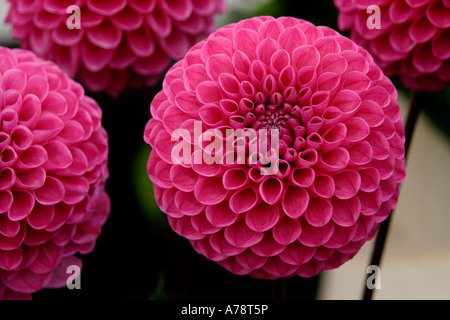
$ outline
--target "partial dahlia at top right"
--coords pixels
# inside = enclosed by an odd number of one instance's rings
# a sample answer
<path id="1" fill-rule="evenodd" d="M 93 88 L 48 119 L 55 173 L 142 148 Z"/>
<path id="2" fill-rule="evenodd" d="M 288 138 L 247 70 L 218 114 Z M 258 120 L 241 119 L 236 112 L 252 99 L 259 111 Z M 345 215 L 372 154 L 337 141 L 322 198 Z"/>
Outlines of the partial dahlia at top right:
<path id="1" fill-rule="evenodd" d="M 351 38 L 370 52 L 378 64 L 388 76 L 399 76 L 404 84 L 412 90 L 421 91 L 438 91 L 444 89 L 450 82 L 450 0 L 335 0 L 333 1 L 339 10 L 338 25 L 341 30 L 351 30 Z"/>

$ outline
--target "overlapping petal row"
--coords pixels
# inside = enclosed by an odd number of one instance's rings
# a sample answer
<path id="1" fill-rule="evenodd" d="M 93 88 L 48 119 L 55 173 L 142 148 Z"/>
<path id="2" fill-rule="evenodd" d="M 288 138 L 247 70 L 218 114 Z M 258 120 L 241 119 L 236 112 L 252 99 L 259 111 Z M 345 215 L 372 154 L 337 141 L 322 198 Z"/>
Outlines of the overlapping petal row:
<path id="1" fill-rule="evenodd" d="M 405 85 L 414 90 L 436 91 L 445 88 L 450 82 L 450 2 L 443 0 L 381 0 L 375 1 L 355 0 L 351 1 L 335 0 L 335 4 L 340 11 L 338 20 L 339 28 L 343 30 L 351 30 L 351 38 L 370 52 L 378 64 L 388 76 L 400 76 Z M 366 11 L 371 4 L 380 7 L 379 13 L 380 23 L 379 28 L 368 27 L 372 22 L 373 11 Z"/>
<path id="2" fill-rule="evenodd" d="M 341 265 L 355 255 L 364 243 L 373 237 L 379 225 L 395 206 L 399 195 L 398 185 L 404 178 L 404 131 L 395 88 L 366 51 L 347 38 L 326 27 L 317 27 L 308 22 L 293 18 L 256 17 L 223 27 L 189 50 L 185 58 L 174 65 L 165 76 L 162 90 L 155 97 L 150 107 L 152 116 L 145 129 L 144 139 L 152 148 L 148 163 L 148 175 L 153 183 L 156 200 L 174 231 L 190 240 L 194 249 L 234 273 L 269 279 L 299 275 L 308 277 Z M 246 146 L 245 161 L 204 161 L 216 156 L 220 148 L 211 148 L 216 138 L 224 145 L 230 142 L 226 131 L 231 130 L 277 130 L 279 134 L 278 170 L 264 174 L 270 164 L 262 161 L 251 161 L 255 155 L 250 152 L 251 139 L 240 139 Z M 193 154 L 180 159 L 172 156 L 185 148 L 188 141 Z M 202 139 L 195 138 L 195 124 L 201 122 Z M 202 153 L 203 163 L 195 160 L 197 153 Z M 232 145 L 237 154 L 238 145 L 234 139 Z"/>
<path id="3" fill-rule="evenodd" d="M 7 19 L 12 25 L 13 36 L 20 40 L 22 47 L 34 51 L 38 56 L 55 62 L 73 78 L 79 80 L 92 91 L 106 91 L 113 95 L 117 95 L 127 87 L 136 87 L 155 84 L 167 69 L 172 59 L 180 59 L 196 41 L 198 37 L 210 33 L 214 27 L 214 14 L 224 11 L 224 0 L 113 0 L 109 1 L 89 0 L 64 1 L 46 0 L 29 1 L 25 0 L 8 0 L 12 4 Z M 80 28 L 68 29 L 76 25 L 75 11 L 66 10 L 73 5 L 80 7 Z"/>
<path id="4" fill-rule="evenodd" d="M 82 86 L 72 80 L 53 63 L 42 61 L 28 50 L 0 48 L 0 299 L 31 298 L 31 294 L 45 287 L 60 287 L 66 285 L 68 265 L 81 266 L 81 261 L 75 254 L 85 254 L 92 251 L 110 210 L 109 199 L 104 188 L 108 175 L 107 160 L 108 148 L 106 131 L 101 125 L 102 112 L 97 103 L 85 95 Z"/>

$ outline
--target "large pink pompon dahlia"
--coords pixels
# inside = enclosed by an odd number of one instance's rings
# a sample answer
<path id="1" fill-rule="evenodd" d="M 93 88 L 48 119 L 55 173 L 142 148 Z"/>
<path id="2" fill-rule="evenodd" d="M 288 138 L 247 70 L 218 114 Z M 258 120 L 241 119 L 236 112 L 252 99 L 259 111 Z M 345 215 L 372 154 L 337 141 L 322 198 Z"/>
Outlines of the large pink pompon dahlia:
<path id="1" fill-rule="evenodd" d="M 12 35 L 20 40 L 23 48 L 31 50 L 41 57 L 55 62 L 73 78 L 77 79 L 91 91 L 105 91 L 115 96 L 128 87 L 150 86 L 155 84 L 170 65 L 172 59 L 180 59 L 197 40 L 199 36 L 207 35 L 214 30 L 214 15 L 225 10 L 224 0 L 112 0 L 108 1 L 98 0 L 57 1 L 53 0 L 8 0 L 12 4 L 6 20 L 12 24 Z"/>
<path id="2" fill-rule="evenodd" d="M 190 240 L 194 249 L 234 273 L 269 279 L 298 275 L 308 277 L 339 266 L 354 256 L 364 243 L 373 237 L 379 224 L 389 215 L 399 196 L 399 184 L 404 178 L 404 131 L 395 88 L 364 49 L 328 27 L 317 27 L 308 22 L 294 18 L 255 17 L 221 28 L 191 49 L 184 58 L 171 68 L 164 79 L 162 91 L 156 95 L 151 105 L 152 118 L 145 128 L 144 139 L 152 148 L 148 163 L 148 174 L 153 183 L 156 200 L 174 231 Z"/>
<path id="3" fill-rule="evenodd" d="M 84 95 L 83 87 L 72 80 L 53 63 L 41 60 L 32 53 L 22 49 L 11 49 L 0 47 L 0 299 L 22 299 L 31 298 L 31 294 L 44 288 L 65 286 L 68 275 L 67 268 L 72 265 L 81 266 L 81 260 L 74 255 L 90 253 L 110 212 L 109 198 L 104 189 L 108 173 L 107 162 L 108 148 L 107 133 L 101 125 L 102 110 L 94 100 Z"/>
<path id="4" fill-rule="evenodd" d="M 445 0 L 379 0 L 375 1 L 359 0 L 333 0 L 339 10 L 338 25 L 341 30 L 351 30 L 351 38 L 370 52 L 373 56 L 375 61 L 383 70 L 387 76 L 399 76 L 405 85 L 414 90 L 421 91 L 436 91 L 441 90 L 450 84 L 450 2 Z"/>

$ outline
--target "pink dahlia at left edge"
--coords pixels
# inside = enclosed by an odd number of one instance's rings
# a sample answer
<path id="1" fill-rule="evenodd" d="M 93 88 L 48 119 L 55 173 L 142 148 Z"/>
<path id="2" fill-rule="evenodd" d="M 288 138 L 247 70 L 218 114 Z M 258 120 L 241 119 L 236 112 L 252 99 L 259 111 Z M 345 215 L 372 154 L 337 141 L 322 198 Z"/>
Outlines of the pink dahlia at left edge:
<path id="1" fill-rule="evenodd" d="M 44 288 L 58 288 L 66 285 L 69 267 L 81 268 L 80 254 L 86 254 L 92 251 L 110 212 L 110 200 L 105 190 L 105 184 L 109 174 L 107 165 L 108 147 L 108 136 L 101 124 L 102 111 L 96 102 L 85 95 L 82 86 L 72 80 L 52 62 L 43 61 L 30 52 L 22 49 L 11 49 L 0 47 L 0 299 L 31 299 L 32 294 Z"/>
<path id="2" fill-rule="evenodd" d="M 254 17 L 221 28 L 190 49 L 184 59 L 175 64 L 166 74 L 161 91 L 155 96 L 150 108 L 152 117 L 146 126 L 144 139 L 152 148 L 148 162 L 148 174 L 153 184 L 156 201 L 175 232 L 189 240 L 195 250 L 235 274 L 267 279 L 296 276 L 309 277 L 340 266 L 355 255 L 363 245 L 374 236 L 380 223 L 388 217 L 399 197 L 399 184 L 405 179 L 404 130 L 395 86 L 383 73 L 366 50 L 328 27 L 318 27 L 306 21 L 289 17 Z M 260 139 L 269 143 L 265 152 L 253 149 Z M 273 170 L 267 159 L 277 155 L 277 170 Z M 248 138 L 234 134 L 239 131 L 257 134 Z M 260 136 L 263 130 L 272 132 L 272 138 Z M 279 139 L 277 145 L 271 144 L 276 132 Z M 245 154 L 240 153 L 241 146 L 245 144 Z"/>
<path id="3" fill-rule="evenodd" d="M 7 18 L 12 27 L 12 35 L 20 41 L 22 48 L 35 52 L 39 57 L 56 62 L 71 77 L 79 81 L 90 91 L 104 91 L 115 97 L 129 87 L 153 86 L 159 81 L 174 59 L 180 59 L 200 36 L 206 36 L 215 29 L 214 16 L 225 11 L 225 0 L 183 0 L 179 1 L 159 0 L 111 0 L 107 1 L 91 0 L 62 1 L 48 0 L 7 0 L 11 5 Z"/>

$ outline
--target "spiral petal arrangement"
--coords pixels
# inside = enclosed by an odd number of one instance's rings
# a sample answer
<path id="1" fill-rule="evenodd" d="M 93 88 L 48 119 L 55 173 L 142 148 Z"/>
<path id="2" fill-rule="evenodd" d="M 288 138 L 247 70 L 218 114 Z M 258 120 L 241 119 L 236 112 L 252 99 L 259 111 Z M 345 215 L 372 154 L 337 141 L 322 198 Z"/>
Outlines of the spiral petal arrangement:
<path id="1" fill-rule="evenodd" d="M 69 265 L 81 266 L 81 261 L 75 254 L 85 254 L 91 252 L 110 211 L 109 198 L 105 191 L 105 183 L 108 177 L 107 159 L 108 151 L 107 133 L 101 124 L 102 112 L 97 103 L 85 95 L 82 86 L 72 80 L 52 62 L 43 61 L 30 52 L 22 49 L 9 49 L 0 47 L 0 299 L 20 299 L 31 298 L 31 294 L 44 288 L 65 286 L 68 275 L 66 271 Z"/>
<path id="2" fill-rule="evenodd" d="M 148 163 L 148 174 L 154 186 L 155 198 L 173 230 L 190 241 L 196 251 L 236 274 L 268 279 L 298 275 L 305 277 L 313 276 L 327 269 L 336 268 L 354 256 L 365 242 L 372 238 L 379 225 L 395 206 L 399 195 L 399 184 L 404 178 L 404 131 L 395 88 L 366 51 L 347 38 L 326 27 L 317 27 L 308 22 L 294 18 L 256 17 L 223 27 L 189 50 L 185 58 L 174 65 L 165 76 L 162 90 L 155 97 L 150 108 L 152 116 L 145 129 L 144 139 L 152 148 Z M 279 135 L 277 170 L 271 170 L 264 156 L 273 156 L 275 148 L 270 144 L 265 151 L 250 152 L 254 139 L 245 137 L 236 139 L 245 147 L 245 154 L 228 161 L 225 145 L 230 142 L 226 131 L 234 132 L 240 129 L 258 132 L 257 140 L 273 141 L 262 135 L 262 128 Z M 192 153 L 180 158 L 174 157 L 187 147 Z M 231 152 L 239 156 L 238 145 L 233 139 Z M 199 122 L 202 135 L 195 137 L 196 126 Z M 221 149 L 223 156 L 219 161 L 213 161 Z"/>
<path id="3" fill-rule="evenodd" d="M 26 0 L 7 0 L 12 4 L 6 20 L 12 24 L 12 35 L 20 40 L 23 48 L 31 50 L 44 59 L 54 61 L 73 78 L 77 79 L 91 91 L 105 91 L 112 95 L 116 96 L 127 87 L 140 87 L 144 85 L 154 85 L 162 76 L 173 59 L 181 59 L 192 44 L 196 42 L 198 37 L 209 34 L 214 28 L 214 15 L 224 11 L 224 0 L 178 0 L 174 1 L 164 0 L 118 0 L 110 1 L 88 0 L 65 1 L 43 0 L 30 1 Z M 70 6 L 78 6 L 80 27 L 71 29 L 76 17 L 76 11 L 67 11 Z"/>
<path id="4" fill-rule="evenodd" d="M 444 89 L 450 82 L 450 2 L 443 0 L 383 0 L 370 2 L 362 0 L 345 1 L 341 0 L 333 0 L 339 11 L 338 25 L 341 30 L 350 30 L 352 40 L 364 47 L 372 54 L 376 62 L 388 76 L 399 76 L 405 85 L 414 90 L 435 91 Z M 371 4 L 379 7 L 379 28 L 368 28 L 368 20 L 372 18 L 368 9 Z"/>

